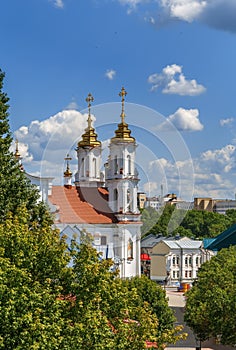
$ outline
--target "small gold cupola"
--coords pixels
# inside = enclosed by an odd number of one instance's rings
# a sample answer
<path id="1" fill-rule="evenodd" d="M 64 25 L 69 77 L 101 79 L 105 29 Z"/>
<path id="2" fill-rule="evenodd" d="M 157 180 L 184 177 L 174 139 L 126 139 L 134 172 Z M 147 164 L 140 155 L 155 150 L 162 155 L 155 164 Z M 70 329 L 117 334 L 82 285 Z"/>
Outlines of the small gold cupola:
<path id="1" fill-rule="evenodd" d="M 135 138 L 131 136 L 131 131 L 128 127 L 128 125 L 125 121 L 125 115 L 124 108 L 125 96 L 128 94 L 123 86 L 119 95 L 121 97 L 122 107 L 121 116 L 120 114 L 121 119 L 121 123 L 118 124 L 118 128 L 115 132 L 115 134 L 116 136 L 111 139 L 111 142 L 115 142 L 120 141 L 130 142 L 134 143 L 135 142 Z"/>
<path id="2" fill-rule="evenodd" d="M 72 159 L 69 155 L 68 153 L 67 155 L 64 159 L 66 162 L 66 169 L 64 173 L 64 187 L 68 188 L 66 189 L 71 189 L 72 187 L 72 173 L 70 169 L 70 165 L 69 163 Z"/>
<path id="3" fill-rule="evenodd" d="M 88 120 L 87 118 L 88 125 L 86 129 L 85 128 L 85 132 L 82 136 L 82 140 L 78 142 L 78 147 L 91 147 L 93 148 L 101 145 L 101 142 L 97 140 L 97 133 L 96 135 L 95 130 L 92 126 L 91 109 L 91 102 L 95 101 L 91 93 L 89 93 L 87 99 L 86 97 L 86 101 L 88 104 Z"/>
<path id="4" fill-rule="evenodd" d="M 17 161 L 19 161 L 21 158 L 21 156 L 19 152 L 19 144 L 18 139 L 16 139 L 15 144 L 15 151 L 14 155 Z"/>
<path id="5" fill-rule="evenodd" d="M 71 177 L 72 175 L 72 171 L 71 173 L 69 161 L 73 159 L 69 156 L 69 154 L 67 154 L 67 155 L 64 159 L 67 163 L 66 162 L 67 166 L 66 169 L 64 173 L 64 177 Z"/>
<path id="6" fill-rule="evenodd" d="M 21 161 L 22 161 L 22 159 L 21 155 L 19 151 L 19 143 L 17 138 L 15 141 L 15 149 L 14 156 L 19 165 L 20 170 L 23 171 L 24 171 L 24 169 L 23 165 Z"/>

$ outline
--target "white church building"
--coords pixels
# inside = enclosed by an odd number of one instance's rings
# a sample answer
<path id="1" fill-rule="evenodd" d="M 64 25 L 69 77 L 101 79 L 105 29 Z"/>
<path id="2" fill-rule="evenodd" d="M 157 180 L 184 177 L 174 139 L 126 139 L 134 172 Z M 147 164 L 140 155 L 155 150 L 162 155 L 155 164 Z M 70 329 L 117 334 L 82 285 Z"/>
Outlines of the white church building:
<path id="1" fill-rule="evenodd" d="M 55 217 L 55 225 L 59 228 L 61 233 L 66 235 L 70 239 L 76 236 L 79 242 L 80 233 L 84 230 L 92 235 L 94 239 L 93 243 L 97 250 L 102 253 L 103 258 L 112 258 L 119 269 L 121 278 L 125 278 L 140 275 L 140 256 L 141 222 L 140 215 L 137 205 L 138 173 L 135 167 L 136 139 L 131 136 L 131 132 L 125 120 L 124 104 L 126 92 L 123 87 L 119 95 L 122 99 L 121 121 L 118 125 L 114 137 L 110 139 L 108 160 L 105 165 L 105 173 L 101 172 L 102 154 L 102 147 L 92 123 L 91 112 L 91 103 L 94 99 L 90 93 L 86 100 L 88 104 L 88 114 L 87 127 L 77 145 L 78 166 L 73 183 L 72 178 L 73 174 L 70 169 L 70 157 L 65 158 L 67 162 L 67 167 L 64 173 L 64 186 L 54 186 L 51 178 L 41 178 L 26 174 L 33 183 L 37 185 L 44 201 L 48 203 Z"/>

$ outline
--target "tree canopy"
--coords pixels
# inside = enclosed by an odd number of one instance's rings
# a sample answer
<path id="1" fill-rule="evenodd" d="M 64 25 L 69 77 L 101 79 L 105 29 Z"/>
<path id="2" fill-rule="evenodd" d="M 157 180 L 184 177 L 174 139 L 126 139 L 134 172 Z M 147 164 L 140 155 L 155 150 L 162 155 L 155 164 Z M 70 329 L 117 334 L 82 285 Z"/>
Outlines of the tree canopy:
<path id="1" fill-rule="evenodd" d="M 159 213 L 155 210 L 151 208 L 144 209 L 142 213 L 142 220 L 144 224 L 142 229 L 143 235 L 152 234 L 161 234 L 165 236 L 172 235 L 176 235 L 185 236 L 196 239 L 200 239 L 208 237 L 214 237 L 216 236 L 231 226 L 236 223 L 236 210 L 227 210 L 225 215 L 214 212 L 210 212 L 201 210 L 190 210 L 176 209 L 174 206 L 166 205 L 163 211 Z"/>
<path id="2" fill-rule="evenodd" d="M 22 208 L 18 215 L 8 217 L 5 223 L 0 223 L 0 348 L 9 350 L 18 349 L 58 349 L 83 350 L 87 348 L 95 349 L 140 350 L 146 348 L 146 341 L 157 342 L 159 347 L 168 342 L 172 343 L 183 336 L 179 333 L 179 329 L 173 326 L 173 314 L 169 309 L 164 292 L 147 279 L 135 279 L 130 283 L 117 277 L 117 272 L 112 269 L 112 260 L 103 260 L 89 241 L 87 234 L 82 238 L 80 246 L 74 242 L 69 250 L 66 244 L 65 238 L 61 237 L 58 231 L 51 228 L 51 224 L 33 227 L 29 226 L 26 209 Z M 147 291 L 152 292 L 148 296 Z"/>
<path id="3" fill-rule="evenodd" d="M 227 249 L 223 249 L 214 257 L 208 262 L 204 263 L 198 273 L 198 280 L 192 288 L 187 294 L 187 299 L 185 315 L 185 320 L 192 329 L 199 339 L 204 340 L 213 337 L 215 338 L 223 344 L 232 345 L 236 345 L 236 268 L 236 247 L 234 246 Z"/>
<path id="4" fill-rule="evenodd" d="M 3 92 L 4 74 L 0 69 L 0 161 L 1 165 L 0 174 L 0 185 L 1 189 L 0 194 L 0 222 L 3 222 L 9 212 L 16 213 L 18 208 L 24 205 L 30 213 L 30 221 L 36 221 L 39 223 L 43 220 L 45 214 L 49 220 L 48 214 L 46 214 L 47 210 L 44 204 L 38 202 L 39 194 L 35 187 L 30 182 L 25 175 L 25 173 L 20 169 L 19 164 L 10 149 L 13 139 L 10 130 L 8 117 L 9 101 L 7 94 Z"/>

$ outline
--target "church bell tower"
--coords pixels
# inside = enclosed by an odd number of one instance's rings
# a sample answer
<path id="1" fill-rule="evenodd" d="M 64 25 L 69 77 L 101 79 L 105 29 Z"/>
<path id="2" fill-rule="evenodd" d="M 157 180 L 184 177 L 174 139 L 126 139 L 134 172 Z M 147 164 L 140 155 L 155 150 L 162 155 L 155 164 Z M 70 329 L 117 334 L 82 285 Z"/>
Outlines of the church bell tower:
<path id="1" fill-rule="evenodd" d="M 83 187 L 99 187 L 102 183 L 100 170 L 101 168 L 101 142 L 97 139 L 97 135 L 92 125 L 91 110 L 91 104 L 94 100 L 93 96 L 89 93 L 85 101 L 88 103 L 88 117 L 87 121 L 88 125 L 83 135 L 82 136 L 82 140 L 78 142 L 77 152 L 78 164 L 78 170 L 75 176 L 75 182 L 76 186 Z"/>
<path id="2" fill-rule="evenodd" d="M 135 156 L 137 144 L 135 138 L 131 136 L 131 131 L 125 121 L 125 110 L 124 112 L 125 97 L 127 93 L 123 86 L 119 94 L 122 104 L 121 116 L 121 121 L 118 125 L 115 135 L 110 142 L 110 152 L 108 161 L 105 165 L 105 176 L 109 194 L 109 206 L 116 215 L 119 221 L 137 221 L 140 219 L 137 204 L 137 197 L 138 173 L 135 167 Z"/>

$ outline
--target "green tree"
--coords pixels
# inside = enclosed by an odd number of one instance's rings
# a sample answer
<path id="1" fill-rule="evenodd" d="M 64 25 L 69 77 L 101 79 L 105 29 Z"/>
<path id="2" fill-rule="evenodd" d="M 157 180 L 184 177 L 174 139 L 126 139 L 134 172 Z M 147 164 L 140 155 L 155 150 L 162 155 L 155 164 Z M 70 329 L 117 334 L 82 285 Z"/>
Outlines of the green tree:
<path id="1" fill-rule="evenodd" d="M 235 345 L 236 343 L 236 280 L 236 247 L 234 246 L 227 249 L 223 249 L 214 257 L 208 262 L 204 263 L 198 273 L 198 280 L 192 288 L 187 294 L 187 299 L 185 315 L 185 320 L 192 329 L 199 339 L 204 340 L 213 337 L 219 340 L 222 344 Z"/>
<path id="2" fill-rule="evenodd" d="M 64 333 L 66 328 L 70 329 L 70 320 L 64 316 L 68 307 L 67 303 L 58 297 L 63 291 L 63 286 L 62 281 L 66 281 L 69 274 L 70 270 L 67 266 L 70 258 L 67 251 L 67 246 L 64 238 L 61 238 L 59 232 L 51 228 L 51 223 L 50 219 L 47 225 L 45 219 L 43 225 L 29 225 L 29 212 L 24 208 L 18 208 L 18 213 L 7 217 L 5 222 L 0 224 L 0 341 L 0 348 L 11 350 L 19 349 L 23 350 L 34 349 L 62 349 L 62 344 L 67 342 Z"/>
<path id="3" fill-rule="evenodd" d="M 230 225 L 232 225 L 236 224 L 236 210 L 234 209 L 230 209 L 226 211 L 226 215 L 229 219 L 230 221 Z"/>
<path id="4" fill-rule="evenodd" d="M 61 349 L 61 336 L 66 325 L 66 321 L 63 316 L 63 308 L 62 301 L 56 299 L 56 294 L 60 293 L 53 287 L 49 280 L 42 285 L 38 282 L 34 281 L 32 277 L 27 270 L 18 267 L 11 263 L 8 259 L 0 257 L 0 307 L 1 311 L 0 316 L 0 349 L 16 350 L 43 349 L 41 350 L 56 349 Z"/>
<path id="5" fill-rule="evenodd" d="M 64 236 L 61 238 L 58 230 L 51 227 L 51 218 L 47 223 L 45 219 L 43 225 L 34 224 L 33 227 L 29 222 L 30 215 L 25 207 L 21 208 L 18 208 L 17 215 L 8 215 L 8 216 L 5 222 L 0 224 L 0 246 L 2 250 L 2 257 L 7 259 L 15 266 L 20 269 L 23 269 L 29 273 L 32 279 L 41 283 L 47 279 L 56 280 L 65 271 L 70 258 Z"/>
<path id="6" fill-rule="evenodd" d="M 139 297 L 136 289 L 129 290 L 117 276 L 117 272 L 112 270 L 113 263 L 110 259 L 103 260 L 88 240 L 86 234 L 78 247 L 76 243 L 72 248 L 72 254 L 74 263 L 73 272 L 74 276 L 67 292 L 74 297 L 76 301 L 70 311 L 70 317 L 75 327 L 72 331 L 72 336 L 76 338 L 78 329 L 82 330 L 80 334 L 80 345 L 75 348 L 80 350 L 88 348 L 97 349 L 115 349 L 119 350 L 128 349 L 137 350 L 145 349 L 145 340 L 156 340 L 157 320 L 148 303 L 139 303 Z"/>
<path id="7" fill-rule="evenodd" d="M 0 162 L 1 166 L 0 173 L 0 222 L 3 222 L 9 212 L 15 213 L 20 206 L 25 205 L 31 215 L 30 220 L 40 223 L 44 220 L 44 215 L 48 216 L 46 206 L 42 203 L 37 204 L 39 196 L 38 191 L 34 188 L 21 170 L 18 163 L 10 149 L 12 138 L 9 126 L 8 113 L 9 104 L 8 106 L 9 99 L 6 94 L 2 90 L 3 88 L 4 74 L 0 69 Z M 48 220 L 47 216 L 46 220 Z"/>
<path id="8" fill-rule="evenodd" d="M 180 332 L 182 329 L 182 327 L 175 327 L 174 323 L 176 320 L 173 313 L 172 309 L 168 305 L 168 301 L 166 297 L 166 293 L 161 286 L 156 283 L 145 276 L 139 277 L 134 277 L 130 279 L 124 280 L 123 283 L 131 291 L 136 288 L 139 297 L 136 301 L 140 307 L 143 303 L 147 303 L 151 306 L 151 311 L 156 315 L 158 322 L 158 327 L 156 328 L 156 332 L 157 340 L 158 344 L 164 344 L 168 343 L 170 339 L 175 342 L 180 339 L 184 339 L 186 335 Z"/>
<path id="9" fill-rule="evenodd" d="M 205 211 L 195 210 L 189 210 L 180 225 L 186 229 L 190 229 L 194 238 L 214 237 L 219 234 L 226 229 L 231 225 L 230 219 L 226 216 L 218 213 Z"/>
<path id="10" fill-rule="evenodd" d="M 149 230 L 148 234 L 153 234 L 158 235 L 156 234 L 161 234 L 164 236 L 165 236 L 169 235 L 170 231 L 169 233 L 168 227 L 171 217 L 175 209 L 175 207 L 170 205 L 166 205 L 163 210 L 156 224 Z"/>
<path id="11" fill-rule="evenodd" d="M 142 210 L 142 220 L 143 224 L 141 228 L 142 235 L 145 236 L 152 228 L 157 222 L 160 217 L 160 213 L 158 211 L 151 207 L 149 207 Z"/>

